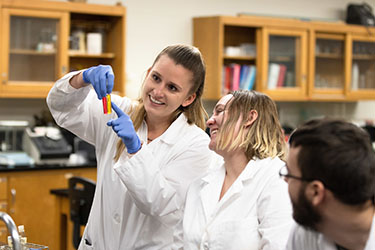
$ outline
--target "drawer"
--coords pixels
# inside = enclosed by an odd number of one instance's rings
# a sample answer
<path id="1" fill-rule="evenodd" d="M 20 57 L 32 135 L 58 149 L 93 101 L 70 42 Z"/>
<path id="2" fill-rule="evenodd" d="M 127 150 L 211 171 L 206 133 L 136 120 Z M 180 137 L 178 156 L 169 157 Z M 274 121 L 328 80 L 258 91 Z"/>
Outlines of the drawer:
<path id="1" fill-rule="evenodd" d="M 8 205 L 6 200 L 0 200 L 0 212 L 7 212 L 7 209 Z"/>
<path id="2" fill-rule="evenodd" d="M 7 239 L 8 233 L 7 227 L 5 225 L 1 220 L 0 223 L 0 242 L 5 243 L 7 243 Z"/>
<path id="3" fill-rule="evenodd" d="M 7 178 L 5 177 L 0 177 L 0 200 L 3 199 L 7 199 Z"/>

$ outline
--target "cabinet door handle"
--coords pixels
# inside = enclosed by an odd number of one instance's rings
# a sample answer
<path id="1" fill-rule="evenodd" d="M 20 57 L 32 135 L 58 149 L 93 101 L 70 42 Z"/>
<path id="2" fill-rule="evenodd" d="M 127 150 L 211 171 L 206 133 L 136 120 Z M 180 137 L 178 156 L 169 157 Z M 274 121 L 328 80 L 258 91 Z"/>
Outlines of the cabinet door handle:
<path id="1" fill-rule="evenodd" d="M 15 205 L 16 199 L 16 189 L 12 188 L 10 192 L 11 192 L 11 206 L 10 213 L 14 213 L 15 211 L 13 207 Z"/>

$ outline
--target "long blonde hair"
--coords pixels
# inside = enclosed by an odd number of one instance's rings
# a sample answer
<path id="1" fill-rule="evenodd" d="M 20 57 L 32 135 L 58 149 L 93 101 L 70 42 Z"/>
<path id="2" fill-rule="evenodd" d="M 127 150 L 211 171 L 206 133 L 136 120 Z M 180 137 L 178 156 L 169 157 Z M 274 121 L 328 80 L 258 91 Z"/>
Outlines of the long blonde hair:
<path id="1" fill-rule="evenodd" d="M 283 135 L 283 131 L 278 118 L 277 109 L 275 103 L 267 95 L 255 91 L 239 90 L 232 93 L 233 97 L 228 103 L 225 111 L 226 119 L 222 125 L 217 138 L 217 145 L 218 149 L 223 150 L 225 149 L 230 151 L 239 148 L 244 148 L 246 155 L 249 161 L 255 157 L 261 159 L 278 156 L 280 159 L 285 160 L 286 148 L 286 143 Z M 257 111 L 258 115 L 257 119 L 251 124 L 249 130 L 245 130 L 245 124 L 248 118 L 248 115 L 251 110 Z M 240 119 L 242 119 L 240 128 L 238 134 L 234 133 L 236 125 Z"/>
<path id="2" fill-rule="evenodd" d="M 205 119 L 207 118 L 207 114 L 203 106 L 202 100 L 203 90 L 204 90 L 205 74 L 206 70 L 203 58 L 200 52 L 196 47 L 178 44 L 169 46 L 163 49 L 156 58 L 152 66 L 152 68 L 162 55 L 166 55 L 175 62 L 176 65 L 181 65 L 193 73 L 192 86 L 189 92 L 189 95 L 196 93 L 196 99 L 189 105 L 185 107 L 180 106 L 171 116 L 171 123 L 182 113 L 184 113 L 189 124 L 194 124 L 203 129 L 205 128 Z M 136 131 L 140 128 L 144 119 L 147 114 L 144 105 L 142 97 L 139 97 L 135 106 L 130 110 L 130 118 L 132 119 L 134 127 Z M 125 146 L 121 139 L 117 142 L 117 149 L 115 158 L 116 162 L 125 148 Z"/>

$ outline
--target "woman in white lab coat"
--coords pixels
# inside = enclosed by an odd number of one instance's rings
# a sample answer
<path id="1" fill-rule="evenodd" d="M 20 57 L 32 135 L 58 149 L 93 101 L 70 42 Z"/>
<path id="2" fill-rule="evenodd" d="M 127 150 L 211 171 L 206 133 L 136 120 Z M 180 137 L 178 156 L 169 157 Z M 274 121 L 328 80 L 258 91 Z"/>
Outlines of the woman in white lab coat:
<path id="1" fill-rule="evenodd" d="M 174 234 L 178 233 L 176 226 L 181 217 L 187 189 L 192 180 L 206 172 L 212 156 L 208 148 L 209 136 L 203 131 L 205 114 L 201 101 L 205 76 L 205 66 L 199 50 L 195 47 L 182 45 L 173 45 L 165 48 L 156 58 L 153 65 L 148 69 L 141 96 L 137 102 L 133 102 L 128 98 L 111 94 L 113 113 L 104 115 L 101 99 L 111 92 L 113 87 L 114 75 L 110 66 L 99 65 L 82 71 L 69 73 L 55 83 L 46 100 L 51 112 L 58 125 L 64 127 L 83 139 L 95 145 L 97 160 L 97 184 L 93 203 L 90 214 L 79 249 L 95 249 L 99 250 L 110 249 L 176 249 L 183 243 L 176 241 Z"/>
<path id="2" fill-rule="evenodd" d="M 225 96 L 219 100 L 214 109 L 213 115 L 207 122 L 211 136 L 209 147 L 224 159 L 224 163 L 218 166 L 211 172 L 193 182 L 188 191 L 183 220 L 183 227 L 184 249 L 207 249 L 236 250 L 281 249 L 285 247 L 292 221 L 292 211 L 286 184 L 278 175 L 280 169 L 284 164 L 286 145 L 278 118 L 275 104 L 267 95 L 252 91 L 245 91 L 241 90 Z"/>

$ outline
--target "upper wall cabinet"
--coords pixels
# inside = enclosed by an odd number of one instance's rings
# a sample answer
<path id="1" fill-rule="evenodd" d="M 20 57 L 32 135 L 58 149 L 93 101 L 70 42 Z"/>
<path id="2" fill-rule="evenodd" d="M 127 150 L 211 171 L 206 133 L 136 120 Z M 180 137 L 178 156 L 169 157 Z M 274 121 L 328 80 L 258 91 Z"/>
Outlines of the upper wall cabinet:
<path id="1" fill-rule="evenodd" d="M 356 99 L 375 99 L 375 34 L 373 31 L 371 37 L 357 35 L 349 36 L 348 49 L 349 53 L 348 66 L 347 75 L 348 73 L 348 94 L 351 98 Z"/>
<path id="2" fill-rule="evenodd" d="M 264 28 L 262 31 L 262 42 L 260 54 L 262 58 L 259 68 L 264 70 L 258 70 L 259 83 L 256 87 L 256 89 L 269 95 L 278 100 L 305 100 L 307 77 L 307 32 L 304 30 L 298 30 L 276 29 Z"/>
<path id="3" fill-rule="evenodd" d="M 0 24 L 1 39 L 0 44 L 1 51 L 0 68 L 1 72 L 0 97 L 17 98 L 45 98 L 49 90 L 55 81 L 70 71 L 83 69 L 98 64 L 111 64 L 116 75 L 114 91 L 124 95 L 125 85 L 125 8 L 121 6 L 96 5 L 79 3 L 43 1 L 14 1 L 0 0 L 1 13 Z"/>
<path id="4" fill-rule="evenodd" d="M 212 17 L 198 17 L 193 19 L 194 31 L 194 45 L 201 50 L 206 62 L 207 67 L 206 88 L 204 94 L 205 99 L 219 99 L 222 95 L 231 90 L 241 89 L 253 89 L 266 93 L 275 100 L 282 101 L 306 101 L 311 100 L 334 101 L 353 101 L 363 99 L 375 99 L 375 28 L 366 28 L 361 26 L 336 23 L 311 22 L 292 19 L 284 19 L 254 16 L 241 16 L 237 17 L 219 16 Z"/>
<path id="5" fill-rule="evenodd" d="M 311 83 L 309 86 L 309 94 L 312 99 L 324 99 L 341 100 L 346 98 L 346 87 L 347 77 L 346 70 L 348 61 L 346 55 L 348 54 L 346 50 L 347 42 L 346 35 L 337 33 L 334 34 L 330 33 L 322 33 L 317 31 L 311 33 L 312 42 L 310 46 L 315 47 L 312 53 L 313 57 L 311 61 Z"/>

